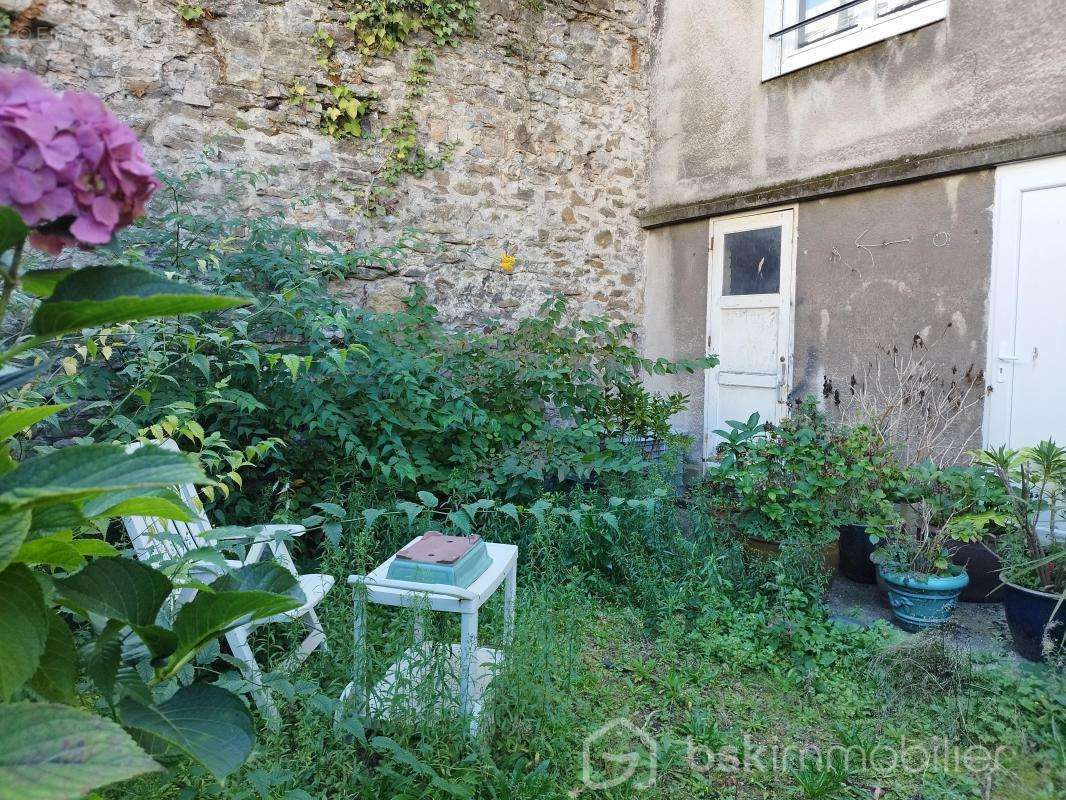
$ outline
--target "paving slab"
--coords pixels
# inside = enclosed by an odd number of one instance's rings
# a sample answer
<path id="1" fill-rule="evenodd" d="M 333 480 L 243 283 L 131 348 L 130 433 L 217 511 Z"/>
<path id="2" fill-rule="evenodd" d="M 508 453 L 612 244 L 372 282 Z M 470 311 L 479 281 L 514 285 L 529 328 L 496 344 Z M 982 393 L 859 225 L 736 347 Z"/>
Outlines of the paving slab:
<path id="1" fill-rule="evenodd" d="M 941 628 L 962 650 L 1004 657 L 1015 663 L 1028 663 L 1014 652 L 1005 618 L 1002 603 L 973 603 L 959 602 L 949 623 Z M 887 598 L 876 585 L 856 583 L 837 573 L 829 592 L 826 603 L 830 615 L 837 620 L 868 627 L 881 619 L 892 625 L 904 637 L 915 636 L 895 626 Z"/>

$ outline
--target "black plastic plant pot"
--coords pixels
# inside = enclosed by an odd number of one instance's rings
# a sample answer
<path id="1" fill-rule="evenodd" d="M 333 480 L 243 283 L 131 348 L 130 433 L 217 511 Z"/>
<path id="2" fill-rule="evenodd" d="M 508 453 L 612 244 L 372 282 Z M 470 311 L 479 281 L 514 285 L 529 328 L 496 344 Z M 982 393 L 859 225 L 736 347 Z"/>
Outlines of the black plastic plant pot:
<path id="1" fill-rule="evenodd" d="M 1016 651 L 1029 661 L 1043 661 L 1043 642 L 1046 631 L 1055 647 L 1062 646 L 1066 632 L 1066 601 L 1057 607 L 1059 595 L 1033 590 L 1007 582 L 1004 588 L 1004 609 L 1007 622 L 1013 638 Z"/>
<path id="2" fill-rule="evenodd" d="M 975 603 L 1002 603 L 1005 588 L 999 573 L 1003 565 L 1001 559 L 982 542 L 951 542 L 948 547 L 952 555 L 952 562 L 965 568 L 971 581 L 963 590 L 959 598 L 964 602 Z"/>
<path id="3" fill-rule="evenodd" d="M 864 584 L 873 584 L 876 580 L 876 568 L 870 557 L 876 547 L 870 540 L 865 526 L 859 525 L 844 525 L 839 528 L 839 567 L 842 574 L 851 581 Z"/>
<path id="4" fill-rule="evenodd" d="M 644 436 L 640 437 L 632 436 L 623 437 L 624 442 L 638 448 L 643 454 L 647 458 L 651 460 L 658 460 L 664 455 L 667 449 L 667 444 L 665 440 L 654 436 Z"/>

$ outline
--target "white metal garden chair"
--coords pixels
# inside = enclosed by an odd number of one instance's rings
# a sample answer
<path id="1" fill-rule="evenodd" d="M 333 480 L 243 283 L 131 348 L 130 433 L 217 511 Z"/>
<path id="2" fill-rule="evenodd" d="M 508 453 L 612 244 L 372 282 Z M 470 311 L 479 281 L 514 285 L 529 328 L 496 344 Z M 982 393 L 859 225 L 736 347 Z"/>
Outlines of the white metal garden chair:
<path id="1" fill-rule="evenodd" d="M 191 522 L 178 522 L 149 517 L 126 517 L 123 522 L 138 559 L 149 563 L 179 559 L 199 547 L 247 545 L 247 554 L 243 560 L 226 559 L 227 565 L 235 569 L 270 556 L 296 578 L 306 600 L 299 608 L 232 628 L 225 636 L 233 657 L 241 663 L 246 680 L 253 685 L 252 695 L 261 712 L 271 721 L 277 720 L 277 712 L 269 691 L 263 686 L 262 671 L 249 644 L 249 635 L 254 627 L 277 622 L 301 622 L 310 632 L 295 651 L 280 667 L 287 671 L 301 663 L 316 649 L 328 650 L 326 636 L 315 609 L 336 582 L 334 576 L 323 574 L 299 574 L 282 537 L 303 535 L 304 526 L 288 524 L 255 526 L 263 535 L 255 540 L 242 533 L 234 536 L 205 536 L 211 529 L 194 485 L 188 484 L 174 488 L 185 504 L 199 516 Z M 192 599 L 196 590 L 183 589 L 174 594 L 179 605 Z M 180 449 L 174 441 L 166 440 L 158 446 L 177 453 Z M 218 574 L 219 566 L 205 562 L 201 566 L 205 573 Z M 140 442 L 127 445 L 127 454 L 141 447 Z"/>

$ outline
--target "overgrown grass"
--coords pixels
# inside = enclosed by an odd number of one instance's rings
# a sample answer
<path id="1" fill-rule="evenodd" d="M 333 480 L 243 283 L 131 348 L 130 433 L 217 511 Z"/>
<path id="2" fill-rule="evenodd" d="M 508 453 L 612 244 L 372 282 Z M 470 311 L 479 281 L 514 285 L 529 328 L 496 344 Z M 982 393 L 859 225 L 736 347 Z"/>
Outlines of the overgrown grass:
<path id="1" fill-rule="evenodd" d="M 617 538 L 608 531 L 576 529 L 560 517 L 518 524 L 508 518 L 485 518 L 485 538 L 518 542 L 521 551 L 517 632 L 494 684 L 485 724 L 474 739 L 450 713 L 373 721 L 344 712 L 339 728 L 332 722 L 353 661 L 351 597 L 344 576 L 364 572 L 415 535 L 402 520 L 346 532 L 340 547 L 324 546 L 315 566 L 340 578 L 321 610 L 332 650 L 315 654 L 293 677 L 272 677 L 282 714 L 281 730 L 262 729 L 255 755 L 224 789 L 186 765 L 112 789 L 107 796 L 141 800 L 183 798 L 521 798 L 562 797 L 751 798 L 1058 798 L 1066 788 L 1066 712 L 1062 674 L 1043 668 L 1024 671 L 959 652 L 934 635 L 904 643 L 888 627 L 862 631 L 832 622 L 799 578 L 772 564 L 745 563 L 734 544 L 720 539 L 701 516 L 667 502 L 649 519 L 627 519 Z M 375 678 L 411 641 L 415 612 L 370 607 L 369 668 Z M 459 637 L 456 615 L 436 615 L 426 628 L 432 660 Z M 599 790 L 584 784 L 583 743 L 613 722 L 589 750 L 588 777 L 605 783 L 626 767 L 626 753 L 638 753 L 633 779 Z M 280 632 L 262 633 L 255 644 L 265 662 L 275 662 L 293 644 Z M 482 617 L 482 644 L 501 642 L 500 599 L 492 600 Z M 997 754 L 998 766 L 961 758 L 975 746 Z M 935 764 L 898 763 L 901 754 L 918 758 L 920 748 L 938 755 Z M 655 783 L 640 789 L 649 777 L 649 741 L 656 751 Z M 604 489 L 647 493 L 648 485 Z"/>

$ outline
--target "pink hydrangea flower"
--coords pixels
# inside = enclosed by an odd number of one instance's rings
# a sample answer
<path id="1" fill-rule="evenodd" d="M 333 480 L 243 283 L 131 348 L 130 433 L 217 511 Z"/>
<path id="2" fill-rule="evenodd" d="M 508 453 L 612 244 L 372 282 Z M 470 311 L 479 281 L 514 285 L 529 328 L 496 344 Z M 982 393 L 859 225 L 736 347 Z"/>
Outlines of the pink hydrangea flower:
<path id="1" fill-rule="evenodd" d="M 129 224 L 142 213 L 149 198 L 160 185 L 144 156 L 134 133 L 108 110 L 100 99 L 91 94 L 66 91 L 61 97 L 43 85 L 39 79 L 26 71 L 0 72 L 0 205 L 11 206 L 34 231 L 30 243 L 55 255 L 66 245 L 94 246 L 109 243 L 115 231 Z"/>

